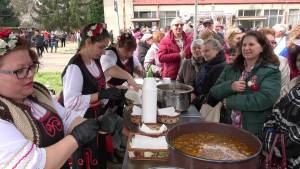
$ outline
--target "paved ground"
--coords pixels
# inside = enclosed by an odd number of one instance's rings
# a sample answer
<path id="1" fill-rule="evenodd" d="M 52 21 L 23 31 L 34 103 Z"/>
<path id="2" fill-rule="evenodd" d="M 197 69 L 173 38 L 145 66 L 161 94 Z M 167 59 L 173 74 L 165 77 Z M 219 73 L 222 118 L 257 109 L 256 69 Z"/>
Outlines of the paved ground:
<path id="1" fill-rule="evenodd" d="M 45 52 L 40 60 L 41 64 L 39 71 L 42 72 L 62 72 L 65 66 L 68 62 L 72 56 L 74 56 L 75 53 L 77 49 L 77 43 L 68 43 L 67 42 L 66 47 L 61 48 L 61 47 L 58 48 L 56 53 L 50 53 L 50 48 L 48 49 L 49 53 Z M 119 164 L 114 164 L 109 162 L 108 165 L 108 169 L 121 169 L 123 165 Z"/>
<path id="2" fill-rule="evenodd" d="M 71 57 L 74 56 L 75 53 L 77 49 L 77 43 L 68 43 L 67 42 L 66 47 L 60 47 L 58 48 L 56 53 L 52 52 L 54 53 L 49 52 L 52 50 L 49 47 L 48 49 L 49 53 L 45 52 L 44 51 L 43 56 L 40 60 L 41 64 L 40 70 L 38 71 L 45 72 L 62 72 L 65 66 L 68 62 Z"/>

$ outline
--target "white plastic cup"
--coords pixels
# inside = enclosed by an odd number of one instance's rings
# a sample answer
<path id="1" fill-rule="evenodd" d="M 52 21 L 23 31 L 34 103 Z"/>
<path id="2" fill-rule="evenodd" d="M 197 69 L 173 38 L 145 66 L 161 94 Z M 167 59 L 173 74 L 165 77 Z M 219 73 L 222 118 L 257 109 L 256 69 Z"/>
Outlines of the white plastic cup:
<path id="1" fill-rule="evenodd" d="M 162 82 L 166 84 L 171 83 L 171 78 L 170 77 L 166 77 L 164 78 L 163 78 Z"/>

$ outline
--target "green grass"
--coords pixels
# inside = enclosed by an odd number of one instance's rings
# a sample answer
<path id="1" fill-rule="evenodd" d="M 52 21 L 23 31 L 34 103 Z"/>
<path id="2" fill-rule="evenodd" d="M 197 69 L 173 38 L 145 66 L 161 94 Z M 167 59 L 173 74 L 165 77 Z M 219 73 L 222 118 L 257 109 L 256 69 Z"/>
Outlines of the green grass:
<path id="1" fill-rule="evenodd" d="M 61 73 L 59 72 L 38 72 L 35 76 L 35 81 L 42 83 L 44 85 L 49 89 L 51 89 L 55 90 L 57 96 L 61 92 L 62 88 L 61 77 Z"/>

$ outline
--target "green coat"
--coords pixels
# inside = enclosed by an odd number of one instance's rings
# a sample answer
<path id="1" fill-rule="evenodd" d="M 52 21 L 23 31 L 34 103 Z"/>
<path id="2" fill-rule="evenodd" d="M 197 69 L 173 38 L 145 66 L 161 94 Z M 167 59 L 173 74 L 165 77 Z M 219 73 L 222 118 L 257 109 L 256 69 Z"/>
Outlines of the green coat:
<path id="1" fill-rule="evenodd" d="M 241 71 L 235 68 L 231 65 L 226 66 L 224 70 L 213 87 L 211 88 L 210 92 L 211 96 L 212 96 L 218 100 L 222 100 L 226 98 L 226 107 L 227 107 L 225 115 L 229 119 L 232 110 L 240 110 L 242 113 L 242 120 L 243 128 L 258 136 L 260 136 L 263 124 L 265 121 L 266 117 L 272 110 L 272 108 L 275 103 L 280 95 L 281 81 L 281 75 L 278 66 L 271 64 L 261 65 L 257 64 L 252 70 L 245 83 L 252 79 L 253 75 L 257 76 L 256 82 L 259 87 L 259 91 L 252 91 L 247 84 L 245 91 L 241 93 L 236 92 L 231 89 L 231 85 L 233 81 L 238 81 L 241 75 Z"/>

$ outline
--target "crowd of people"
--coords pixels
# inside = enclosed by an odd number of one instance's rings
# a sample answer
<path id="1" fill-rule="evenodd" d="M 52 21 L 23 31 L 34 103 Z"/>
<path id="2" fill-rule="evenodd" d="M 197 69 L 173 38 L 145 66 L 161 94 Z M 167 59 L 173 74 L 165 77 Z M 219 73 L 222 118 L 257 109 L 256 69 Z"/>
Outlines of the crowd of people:
<path id="1" fill-rule="evenodd" d="M 61 76 L 63 87 L 60 97 L 56 100 L 42 84 L 32 81 L 39 67 L 39 56 L 43 54 L 44 35 L 36 29 L 34 39 L 36 52 L 34 52 L 24 38 L 17 36 L 10 30 L 0 30 L 0 132 L 0 168 L 62 168 L 85 169 L 107 168 L 107 161 L 120 162 L 126 148 L 126 131 L 123 127 L 124 94 L 129 87 L 137 91 L 141 88 L 134 80 L 134 76 L 168 78 L 194 87 L 188 111 L 199 111 L 204 102 L 212 106 L 222 101 L 221 117 L 219 122 L 228 124 L 247 130 L 259 138 L 264 144 L 265 152 L 269 151 L 277 133 L 284 133 L 286 141 L 286 152 L 288 168 L 300 168 L 300 154 L 298 150 L 300 146 L 300 109 L 300 25 L 296 26 L 287 34 L 284 25 L 276 25 L 272 28 L 264 28 L 257 30 L 245 31 L 237 27 L 228 28 L 224 33 L 223 27 L 220 23 L 216 23 L 211 19 L 204 20 L 199 38 L 193 40 L 193 33 L 190 26 L 184 30 L 186 23 L 182 18 L 174 18 L 168 31 L 163 30 L 143 31 L 136 29 L 132 31 L 123 31 L 117 39 L 116 43 L 112 43 L 112 33 L 108 32 L 106 24 L 95 23 L 86 26 L 81 30 L 78 50 L 66 66 Z M 49 35 L 49 45 L 56 51 L 58 39 Z M 282 157 L 281 149 L 277 147 L 276 156 Z"/>
<path id="2" fill-rule="evenodd" d="M 75 42 L 75 36 L 72 32 L 72 34 L 68 34 L 67 32 L 63 31 L 59 32 L 57 31 L 53 31 L 49 32 L 46 30 L 41 31 L 41 30 L 35 28 L 29 29 L 20 28 L 16 33 L 21 37 L 27 41 L 31 46 L 36 48 L 36 51 L 39 57 L 42 57 L 43 53 L 47 52 L 48 54 L 48 49 L 49 47 L 51 53 L 55 52 L 56 53 L 59 46 L 59 42 L 61 43 L 60 47 L 65 47 L 66 45 L 66 41 L 69 40 L 73 42 Z"/>

